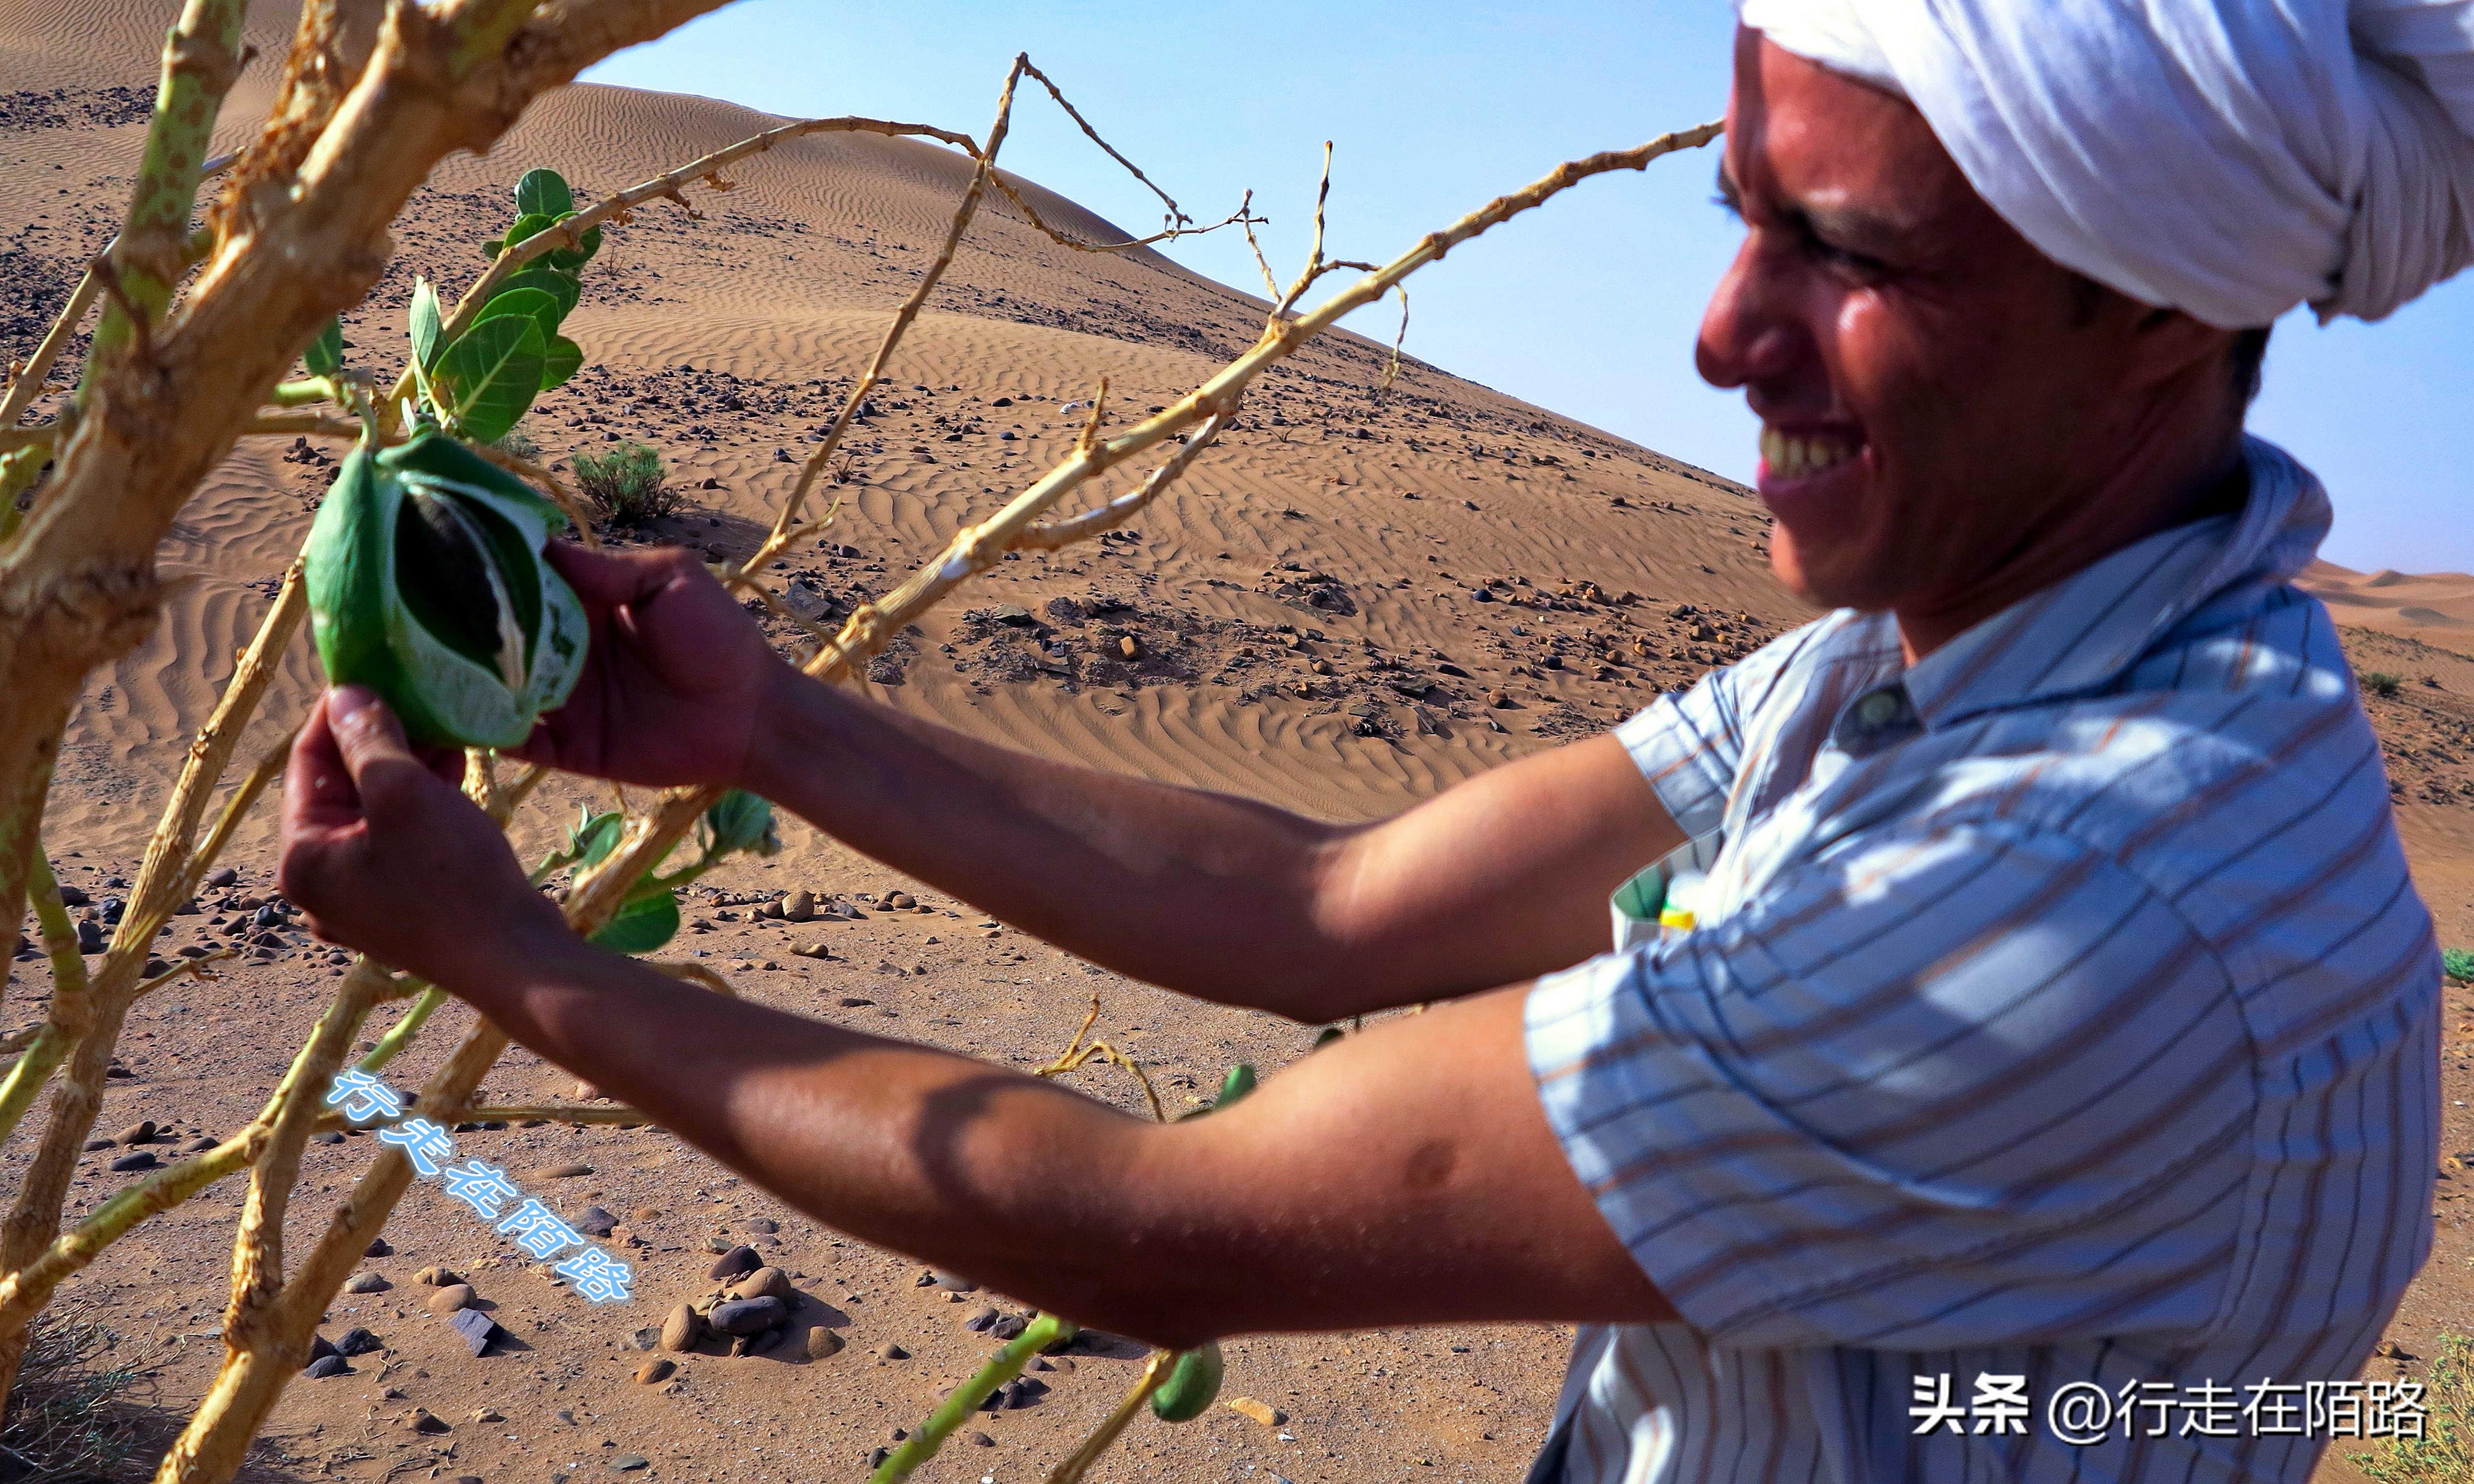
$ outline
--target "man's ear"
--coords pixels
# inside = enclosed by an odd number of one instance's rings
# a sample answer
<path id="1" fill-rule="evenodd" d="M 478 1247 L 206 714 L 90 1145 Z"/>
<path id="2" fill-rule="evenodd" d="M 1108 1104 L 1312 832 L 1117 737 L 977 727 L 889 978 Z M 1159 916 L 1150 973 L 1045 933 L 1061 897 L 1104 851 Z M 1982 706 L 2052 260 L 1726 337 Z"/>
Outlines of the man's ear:
<path id="1" fill-rule="evenodd" d="M 2238 333 L 2210 325 L 2180 310 L 2142 306 L 2130 331 L 2127 356 L 2122 370 L 2127 385 L 2144 388 L 2157 386 L 2195 373 L 2215 374 L 2215 369 L 2222 366 Z"/>

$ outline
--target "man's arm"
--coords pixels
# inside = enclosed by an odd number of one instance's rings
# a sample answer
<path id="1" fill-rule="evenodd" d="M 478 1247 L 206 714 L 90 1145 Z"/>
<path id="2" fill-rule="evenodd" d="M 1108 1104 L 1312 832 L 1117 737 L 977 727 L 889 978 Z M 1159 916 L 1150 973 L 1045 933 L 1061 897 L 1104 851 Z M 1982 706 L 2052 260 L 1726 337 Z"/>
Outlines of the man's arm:
<path id="1" fill-rule="evenodd" d="M 535 1051 L 645 1110 L 652 1118 L 814 1217 L 851 1234 L 960 1271 L 1039 1306 L 1171 1348 L 1232 1332 L 1478 1321 L 1649 1321 L 1673 1315 L 1570 1171 L 1540 1111 L 1523 1053 L 1522 989 L 1503 990 L 1351 1037 L 1273 1078 L 1244 1103 L 1205 1119 L 1164 1126 L 1130 1118 L 1053 1084 L 929 1048 L 880 1039 L 687 987 L 573 938 L 472 804 L 408 754 L 383 709 L 344 692 L 304 727 L 287 783 L 283 886 L 323 937 L 363 947 L 457 993 Z M 416 922 L 398 904 L 411 898 L 428 905 Z"/>
<path id="2" fill-rule="evenodd" d="M 1180 992 L 1315 1021 L 1483 990 L 1571 965 L 1606 942 L 1605 898 L 1625 876 L 1681 843 L 1681 833 L 1616 741 L 1601 737 L 1491 771 L 1393 820 L 1370 826 L 1330 825 L 1226 795 L 1139 780 L 996 747 L 803 678 L 773 656 L 751 621 L 693 560 L 677 551 L 611 558 L 560 547 L 556 557 L 594 618 L 593 657 L 574 698 L 546 723 L 526 754 L 567 769 L 649 784 L 727 782 L 764 794 L 849 845 L 1090 960 Z"/>

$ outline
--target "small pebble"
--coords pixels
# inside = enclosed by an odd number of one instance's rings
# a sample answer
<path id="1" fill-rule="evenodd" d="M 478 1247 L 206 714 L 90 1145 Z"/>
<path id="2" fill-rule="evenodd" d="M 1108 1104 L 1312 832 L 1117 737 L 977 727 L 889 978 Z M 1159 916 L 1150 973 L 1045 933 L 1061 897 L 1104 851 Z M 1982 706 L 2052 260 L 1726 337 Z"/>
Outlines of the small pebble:
<path id="1" fill-rule="evenodd" d="M 1019 1316 L 1003 1315 L 989 1328 L 988 1332 L 998 1339 L 1009 1341 L 1020 1336 L 1027 1328 L 1027 1322 Z"/>
<path id="2" fill-rule="evenodd" d="M 329 1353 L 311 1361 L 304 1369 L 303 1374 L 309 1378 L 318 1379 L 350 1374 L 350 1368 L 342 1355 Z"/>
<path id="3" fill-rule="evenodd" d="M 931 1275 L 930 1280 L 935 1286 L 951 1292 L 966 1293 L 978 1291 L 979 1285 L 973 1281 L 951 1273 L 935 1272 Z"/>
<path id="4" fill-rule="evenodd" d="M 443 1315 L 451 1315 L 468 1307 L 475 1302 L 477 1294 L 470 1283 L 456 1282 L 441 1286 L 425 1303 L 431 1312 Z"/>
<path id="5" fill-rule="evenodd" d="M 430 1435 L 442 1434 L 451 1430 L 451 1425 L 424 1408 L 416 1408 L 403 1419 L 403 1424 L 408 1430 Z"/>
<path id="6" fill-rule="evenodd" d="M 718 1281 L 733 1280 L 752 1273 L 764 1265 L 753 1247 L 742 1244 L 727 1249 L 709 1270 L 709 1279 Z"/>
<path id="7" fill-rule="evenodd" d="M 587 1235 L 598 1238 L 608 1238 L 617 1224 L 617 1217 L 602 1208 L 595 1205 L 587 1208 L 579 1216 L 576 1223 L 577 1230 Z"/>
<path id="8" fill-rule="evenodd" d="M 443 1266 L 433 1265 L 423 1268 L 415 1276 L 416 1281 L 427 1286 L 444 1287 L 463 1282 L 461 1278 Z"/>
<path id="9" fill-rule="evenodd" d="M 376 1272 L 361 1272 L 351 1279 L 344 1287 L 347 1293 L 365 1294 L 386 1291 L 392 1286 L 383 1276 Z"/>
<path id="10" fill-rule="evenodd" d="M 630 1453 L 622 1453 L 611 1459 L 608 1465 L 610 1472 L 631 1472 L 648 1467 L 648 1460 L 642 1455 Z"/>
<path id="11" fill-rule="evenodd" d="M 656 1357 L 646 1361 L 637 1370 L 635 1379 L 642 1384 L 657 1384 L 668 1378 L 677 1369 L 675 1362 L 666 1357 Z"/>
<path id="12" fill-rule="evenodd" d="M 384 1257 L 393 1254 L 394 1248 L 382 1237 L 373 1238 L 366 1248 L 364 1256 L 370 1257 Z"/>
<path id="13" fill-rule="evenodd" d="M 158 1125 L 152 1120 L 141 1120 L 124 1128 L 113 1137 L 113 1142 L 123 1146 L 133 1146 L 153 1142 L 158 1131 Z"/>
<path id="14" fill-rule="evenodd" d="M 680 1304 L 670 1310 L 658 1333 L 658 1343 L 663 1350 L 677 1352 L 685 1352 L 692 1348 L 704 1332 L 704 1319 L 690 1304 Z"/>
<path id="15" fill-rule="evenodd" d="M 767 1297 L 780 1301 L 786 1307 L 795 1304 L 799 1296 L 787 1272 L 780 1268 L 768 1266 L 762 1268 L 740 1280 L 731 1290 L 733 1297 L 741 1301 Z"/>
<path id="16" fill-rule="evenodd" d="M 805 1343 L 807 1354 L 811 1360 L 821 1360 L 836 1354 L 844 1348 L 845 1342 L 839 1334 L 829 1328 L 818 1327 L 808 1329 Z"/>
<path id="17" fill-rule="evenodd" d="M 661 1332 L 659 1327 L 646 1327 L 636 1329 L 631 1335 L 631 1342 L 639 1351 L 649 1351 L 657 1346 Z"/>
<path id="18" fill-rule="evenodd" d="M 336 1349 L 345 1355 L 355 1355 L 383 1349 L 383 1343 L 369 1328 L 356 1327 L 348 1330 L 336 1344 Z"/>
<path id="19" fill-rule="evenodd" d="M 158 1167 L 159 1162 L 152 1152 L 142 1150 L 122 1156 L 110 1161 L 109 1167 L 111 1171 L 123 1172 L 152 1169 Z"/>
<path id="20" fill-rule="evenodd" d="M 566 1179 L 589 1176 L 594 1172 L 593 1166 L 579 1162 L 575 1162 L 541 1168 L 530 1173 L 537 1179 Z"/>
<path id="21" fill-rule="evenodd" d="M 974 1431 L 970 1436 L 970 1440 L 975 1446 L 992 1448 L 996 1446 L 996 1440 L 989 1434 L 983 1431 Z"/>
<path id="22" fill-rule="evenodd" d="M 729 1301 L 715 1305 L 707 1316 L 707 1321 L 716 1331 L 736 1336 L 751 1336 L 778 1326 L 788 1314 L 787 1306 L 778 1298 L 763 1297 Z"/>
<path id="23" fill-rule="evenodd" d="M 973 1332 L 983 1332 L 990 1328 L 997 1321 L 999 1316 L 996 1310 L 991 1307 L 983 1306 L 973 1311 L 963 1322 L 963 1328 Z"/>
<path id="24" fill-rule="evenodd" d="M 882 1358 L 889 1360 L 901 1360 L 910 1358 L 910 1352 L 897 1343 L 887 1343 L 879 1352 Z"/>

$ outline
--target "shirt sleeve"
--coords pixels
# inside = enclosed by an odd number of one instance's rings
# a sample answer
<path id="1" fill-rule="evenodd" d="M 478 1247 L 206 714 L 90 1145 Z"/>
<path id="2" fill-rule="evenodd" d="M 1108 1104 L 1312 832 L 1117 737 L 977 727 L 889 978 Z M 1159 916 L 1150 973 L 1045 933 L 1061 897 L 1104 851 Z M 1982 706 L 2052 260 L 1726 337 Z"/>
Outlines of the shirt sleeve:
<path id="1" fill-rule="evenodd" d="M 1686 691 L 1664 694 L 1616 727 L 1615 734 L 1688 840 L 1718 830 L 1744 750 L 1736 666 L 1711 670 Z"/>
<path id="2" fill-rule="evenodd" d="M 1949 1349 L 2201 1328 L 2212 1322 L 2234 1262 L 2250 1163 L 2253 1061 L 2232 983 L 2208 946 L 2143 881 L 2074 839 L 1997 821 L 1871 832 L 1788 870 L 1725 921 L 1540 980 L 1527 1004 L 1527 1049 L 1545 1113 L 1575 1170 L 1618 1235 L 1685 1318 L 1720 1346 Z"/>

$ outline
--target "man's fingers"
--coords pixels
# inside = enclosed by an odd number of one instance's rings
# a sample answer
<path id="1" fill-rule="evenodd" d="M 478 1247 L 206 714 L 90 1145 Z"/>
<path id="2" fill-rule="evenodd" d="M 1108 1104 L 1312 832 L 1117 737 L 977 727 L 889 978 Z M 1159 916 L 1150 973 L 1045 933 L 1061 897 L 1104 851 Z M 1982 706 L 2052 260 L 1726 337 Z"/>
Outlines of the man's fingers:
<path id="1" fill-rule="evenodd" d="M 679 577 L 684 553 L 674 548 L 628 553 L 594 552 L 568 541 L 552 540 L 544 551 L 550 563 L 590 607 L 613 608 L 642 601 Z"/>
<path id="2" fill-rule="evenodd" d="M 287 832 L 340 827 L 359 818 L 359 799 L 328 722 L 327 704 L 323 698 L 296 736 L 285 776 L 284 814 Z"/>
<path id="3" fill-rule="evenodd" d="M 361 686 L 342 686 L 329 691 L 324 709 L 327 724 L 365 812 L 375 819 L 405 806 L 418 807 L 418 799 L 436 778 L 423 759 L 411 751 L 396 716 L 375 693 Z"/>

